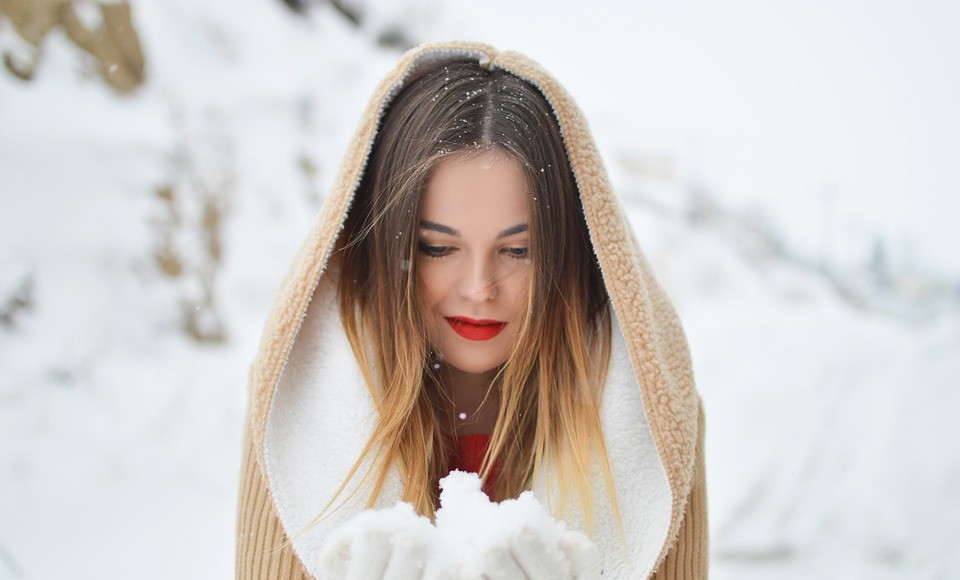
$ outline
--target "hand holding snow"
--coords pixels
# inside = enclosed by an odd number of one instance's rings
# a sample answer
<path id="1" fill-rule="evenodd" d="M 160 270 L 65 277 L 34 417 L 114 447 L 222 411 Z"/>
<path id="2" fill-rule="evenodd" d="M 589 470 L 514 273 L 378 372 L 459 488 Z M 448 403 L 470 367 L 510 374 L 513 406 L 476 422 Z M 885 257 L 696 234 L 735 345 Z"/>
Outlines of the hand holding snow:
<path id="1" fill-rule="evenodd" d="M 477 475 L 455 471 L 441 480 L 440 508 L 436 514 L 436 526 L 415 513 L 411 505 L 401 502 L 388 509 L 364 511 L 339 528 L 320 552 L 319 564 L 323 576 L 333 579 L 370 579 L 478 580 L 488 578 L 547 580 L 583 578 L 597 557 L 596 547 L 581 533 L 568 530 L 564 524 L 553 519 L 531 492 L 524 492 L 516 499 L 493 504 L 481 490 L 482 482 Z"/>
<path id="2" fill-rule="evenodd" d="M 333 579 L 368 580 L 422 578 L 436 530 L 427 518 L 417 515 L 410 503 L 401 502 L 390 508 L 377 511 L 369 510 L 362 512 L 339 528 L 331 537 L 319 554 L 319 564 L 323 577 Z"/>

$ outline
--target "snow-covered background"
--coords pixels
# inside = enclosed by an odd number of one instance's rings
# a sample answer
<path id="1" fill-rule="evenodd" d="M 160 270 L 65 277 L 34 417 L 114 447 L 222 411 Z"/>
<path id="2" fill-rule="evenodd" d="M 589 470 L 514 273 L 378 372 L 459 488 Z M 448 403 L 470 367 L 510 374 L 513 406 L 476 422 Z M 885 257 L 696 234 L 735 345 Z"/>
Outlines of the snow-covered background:
<path id="1" fill-rule="evenodd" d="M 954 256 L 960 237 L 951 223 L 960 212 L 960 113 L 960 8 L 953 2 L 874 3 L 813 1 L 717 3 L 548 3 L 355 0 L 335 3 L 360 14 L 359 26 L 328 2 L 316 2 L 297 14 L 278 0 L 133 0 L 133 18 L 147 62 L 147 82 L 131 95 L 119 96 L 96 76 L 87 57 L 57 29 L 47 36 L 35 78 L 27 83 L 0 71 L 0 578 L 227 578 L 233 575 L 235 512 L 246 375 L 273 292 L 318 209 L 370 93 L 407 44 L 452 37 L 480 40 L 531 55 L 561 80 L 584 110 L 633 225 L 686 325 L 706 410 L 712 577 L 717 578 L 950 578 L 960 575 L 960 439 L 954 414 L 960 407 L 960 265 Z M 22 42 L 0 15 L 0 46 L 15 51 Z"/>

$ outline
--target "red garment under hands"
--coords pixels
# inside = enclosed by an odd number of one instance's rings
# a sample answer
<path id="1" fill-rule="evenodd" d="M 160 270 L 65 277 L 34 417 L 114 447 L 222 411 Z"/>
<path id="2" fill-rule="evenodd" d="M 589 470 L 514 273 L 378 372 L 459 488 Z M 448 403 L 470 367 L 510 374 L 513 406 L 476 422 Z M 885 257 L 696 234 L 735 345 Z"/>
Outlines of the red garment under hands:
<path id="1" fill-rule="evenodd" d="M 466 472 L 479 473 L 482 462 L 491 438 L 491 434 L 466 434 L 460 436 L 457 441 L 458 452 L 453 457 L 451 463 L 451 470 L 458 469 Z M 491 470 L 490 475 L 484 483 L 482 489 L 488 496 L 492 497 L 494 483 L 496 479 L 498 465 L 495 464 Z"/>

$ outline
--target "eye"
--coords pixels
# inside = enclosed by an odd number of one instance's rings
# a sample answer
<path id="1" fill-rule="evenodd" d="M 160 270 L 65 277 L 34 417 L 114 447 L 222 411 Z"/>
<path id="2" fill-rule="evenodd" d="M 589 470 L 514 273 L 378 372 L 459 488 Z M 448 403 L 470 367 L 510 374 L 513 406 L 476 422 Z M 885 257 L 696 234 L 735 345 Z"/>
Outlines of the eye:
<path id="1" fill-rule="evenodd" d="M 419 243 L 419 252 L 429 258 L 437 258 L 442 257 L 450 253 L 454 249 L 447 246 L 438 246 Z"/>
<path id="2" fill-rule="evenodd" d="M 516 259 L 524 259 L 528 257 L 528 248 L 524 247 L 511 247 L 509 248 L 504 248 L 503 251 L 509 256 Z"/>

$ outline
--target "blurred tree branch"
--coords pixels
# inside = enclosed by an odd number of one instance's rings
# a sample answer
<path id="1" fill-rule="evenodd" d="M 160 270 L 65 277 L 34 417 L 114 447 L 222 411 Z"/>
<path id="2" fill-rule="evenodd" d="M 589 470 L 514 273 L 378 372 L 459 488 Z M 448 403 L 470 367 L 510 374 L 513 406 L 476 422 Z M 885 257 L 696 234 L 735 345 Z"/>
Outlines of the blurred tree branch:
<path id="1" fill-rule="evenodd" d="M 130 6 L 127 1 L 106 3 L 92 2 L 82 3 L 75 0 L 0 0 L 0 20 L 7 18 L 22 41 L 19 50 L 4 49 L 3 60 L 6 67 L 15 77 L 28 81 L 34 77 L 41 60 L 44 40 L 53 29 L 62 28 L 70 40 L 92 59 L 98 74 L 109 86 L 121 93 L 131 92 L 143 83 L 145 76 L 145 61 L 138 35 L 133 25 Z"/>

